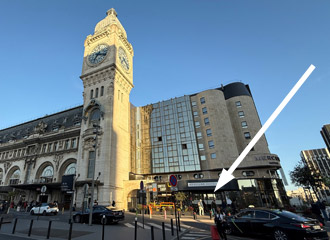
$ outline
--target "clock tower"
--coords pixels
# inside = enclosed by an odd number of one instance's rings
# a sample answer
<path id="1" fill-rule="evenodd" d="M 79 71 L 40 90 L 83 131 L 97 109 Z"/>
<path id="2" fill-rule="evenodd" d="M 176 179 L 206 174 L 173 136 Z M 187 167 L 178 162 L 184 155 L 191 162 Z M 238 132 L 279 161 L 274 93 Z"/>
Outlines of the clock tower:
<path id="1" fill-rule="evenodd" d="M 84 88 L 83 96 L 84 100 L 78 157 L 77 171 L 80 175 L 77 181 L 83 184 L 91 184 L 93 177 L 95 180 L 95 189 L 93 199 L 98 201 L 99 204 L 105 205 L 110 204 L 115 201 L 117 207 L 124 207 L 124 203 L 127 199 L 123 194 L 123 182 L 129 179 L 130 159 L 130 130 L 129 126 L 130 112 L 130 105 L 129 96 L 130 92 L 133 87 L 133 50 L 132 45 L 128 42 L 126 31 L 118 20 L 116 11 L 113 9 L 107 10 L 107 16 L 96 25 L 93 35 L 88 35 L 84 43 L 85 48 L 81 78 L 83 82 Z M 78 188 L 77 197 L 77 202 L 83 202 L 86 195 L 82 188 Z"/>

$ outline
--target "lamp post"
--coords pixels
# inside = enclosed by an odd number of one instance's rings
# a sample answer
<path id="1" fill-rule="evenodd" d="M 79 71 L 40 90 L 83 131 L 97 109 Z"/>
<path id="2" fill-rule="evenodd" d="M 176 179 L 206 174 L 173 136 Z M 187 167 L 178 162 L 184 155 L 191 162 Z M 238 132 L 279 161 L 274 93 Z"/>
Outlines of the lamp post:
<path id="1" fill-rule="evenodd" d="M 95 152 L 94 156 L 94 160 L 92 174 L 92 178 L 91 195 L 90 207 L 89 218 L 89 226 L 93 225 L 92 224 L 93 205 L 94 197 L 94 191 L 95 179 L 94 181 L 95 173 L 95 169 L 96 161 L 97 151 L 98 137 L 100 126 L 96 124 L 93 124 L 94 129 L 93 133 L 95 134 L 95 141 L 94 148 Z"/>

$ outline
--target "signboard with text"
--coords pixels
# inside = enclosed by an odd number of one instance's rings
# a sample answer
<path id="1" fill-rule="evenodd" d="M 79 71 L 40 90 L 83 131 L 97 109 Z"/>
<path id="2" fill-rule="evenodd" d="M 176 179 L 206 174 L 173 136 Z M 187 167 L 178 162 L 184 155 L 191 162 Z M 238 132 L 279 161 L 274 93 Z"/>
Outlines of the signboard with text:
<path id="1" fill-rule="evenodd" d="M 75 175 L 73 174 L 71 175 L 66 175 L 62 176 L 61 190 L 64 191 L 73 191 L 73 187 L 74 177 Z"/>

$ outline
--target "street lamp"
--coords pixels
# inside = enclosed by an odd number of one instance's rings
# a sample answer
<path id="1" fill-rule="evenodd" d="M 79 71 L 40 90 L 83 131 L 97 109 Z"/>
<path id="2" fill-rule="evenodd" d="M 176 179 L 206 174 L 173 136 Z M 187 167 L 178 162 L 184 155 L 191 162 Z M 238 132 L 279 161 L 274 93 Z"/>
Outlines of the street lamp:
<path id="1" fill-rule="evenodd" d="M 93 145 L 95 151 L 93 167 L 92 174 L 92 178 L 91 195 L 90 207 L 89 218 L 89 226 L 93 225 L 92 224 L 93 205 L 94 197 L 94 191 L 95 179 L 94 181 L 95 173 L 95 168 L 96 162 L 97 150 L 98 138 L 100 126 L 96 124 L 93 124 L 94 129 L 93 133 L 95 134 L 95 142 L 94 147 Z"/>

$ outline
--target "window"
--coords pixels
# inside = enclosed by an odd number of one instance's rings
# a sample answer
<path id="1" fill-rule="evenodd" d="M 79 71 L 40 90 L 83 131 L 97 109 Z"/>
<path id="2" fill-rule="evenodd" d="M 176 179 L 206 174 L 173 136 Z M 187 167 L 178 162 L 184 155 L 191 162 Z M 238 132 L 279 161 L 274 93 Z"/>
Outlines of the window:
<path id="1" fill-rule="evenodd" d="M 68 165 L 65 171 L 64 175 L 68 175 L 75 174 L 76 170 L 76 163 L 72 163 Z"/>
<path id="2" fill-rule="evenodd" d="M 201 104 L 205 104 L 205 98 L 203 96 L 201 99 L 200 97 L 200 102 Z"/>
<path id="3" fill-rule="evenodd" d="M 57 151 L 57 147 L 58 143 L 56 142 L 54 143 L 54 147 L 53 151 Z"/>
<path id="4" fill-rule="evenodd" d="M 197 106 L 197 105 L 196 101 L 192 101 L 192 105 L 193 107 L 196 106 Z"/>
<path id="5" fill-rule="evenodd" d="M 96 88 L 95 97 L 96 98 L 98 98 L 99 88 Z"/>
<path id="6" fill-rule="evenodd" d="M 202 144 L 198 144 L 199 150 L 204 150 L 204 145 Z"/>
<path id="7" fill-rule="evenodd" d="M 269 219 L 269 213 L 260 211 L 255 211 L 255 218 L 264 219 Z"/>
<path id="8" fill-rule="evenodd" d="M 243 111 L 239 111 L 238 114 L 240 118 L 244 117 L 245 116 Z"/>
<path id="9" fill-rule="evenodd" d="M 193 112 L 194 117 L 198 117 L 198 112 L 196 111 Z"/>
<path id="10" fill-rule="evenodd" d="M 76 138 L 75 138 L 71 140 L 71 148 L 76 148 L 77 144 L 76 146 L 77 141 Z"/>
<path id="11" fill-rule="evenodd" d="M 242 106 L 240 101 L 236 101 L 236 103 L 235 101 L 236 107 L 241 107 Z"/>
<path id="12" fill-rule="evenodd" d="M 209 119 L 210 118 L 204 118 L 204 123 L 205 125 L 209 125 L 210 124 Z"/>
<path id="13" fill-rule="evenodd" d="M 203 108 L 202 109 L 203 115 L 207 114 L 208 112 L 207 113 L 207 108 L 205 107 Z"/>
<path id="14" fill-rule="evenodd" d="M 210 141 L 208 141 L 208 145 L 210 149 L 214 148 L 214 141 L 212 140 Z"/>
<path id="15" fill-rule="evenodd" d="M 95 166 L 94 168 L 95 162 L 95 153 L 94 151 L 90 151 L 89 154 L 89 158 L 88 169 L 87 178 L 93 178 L 94 176 L 94 170 Z"/>
<path id="16" fill-rule="evenodd" d="M 201 132 L 197 132 L 197 134 L 196 134 L 198 139 L 202 138 L 202 133 Z"/>
<path id="17" fill-rule="evenodd" d="M 104 85 L 103 87 L 102 85 L 101 90 L 100 96 L 103 96 L 104 94 Z"/>
<path id="18" fill-rule="evenodd" d="M 195 123 L 195 127 L 198 128 L 200 127 L 200 124 L 197 120 Z"/>
<path id="19" fill-rule="evenodd" d="M 90 120 L 90 124 L 98 124 L 100 119 L 100 110 L 98 109 L 94 109 L 91 113 Z"/>
<path id="20" fill-rule="evenodd" d="M 158 137 L 158 141 L 162 141 L 162 137 L 160 137 L 162 136 Z"/>
<path id="21" fill-rule="evenodd" d="M 206 132 L 207 136 L 212 136 L 212 132 L 211 129 L 207 129 Z"/>
<path id="22" fill-rule="evenodd" d="M 187 149 L 187 144 L 182 144 L 182 149 Z"/>
<path id="23" fill-rule="evenodd" d="M 52 178 L 54 173 L 53 168 L 53 167 L 49 165 L 50 166 L 45 167 L 41 175 L 41 177 L 46 178 Z"/>
<path id="24" fill-rule="evenodd" d="M 245 139 L 251 139 L 251 136 L 249 132 L 244 132 L 244 135 Z"/>
<path id="25" fill-rule="evenodd" d="M 216 153 L 211 153 L 211 159 L 216 159 Z"/>
<path id="26" fill-rule="evenodd" d="M 246 177 L 250 177 L 255 175 L 254 171 L 244 171 L 243 170 L 242 175 Z"/>
<path id="27" fill-rule="evenodd" d="M 206 156 L 205 155 L 201 155 L 200 158 L 200 160 L 203 160 L 201 161 L 206 160 Z"/>
<path id="28" fill-rule="evenodd" d="M 93 99 L 93 88 L 90 92 L 90 99 Z"/>
<path id="29" fill-rule="evenodd" d="M 247 128 L 247 123 L 248 122 L 245 121 L 241 122 L 242 129 L 243 128 Z"/>
<path id="30" fill-rule="evenodd" d="M 252 211 L 245 211 L 247 212 L 243 212 L 237 215 L 238 218 L 253 218 L 254 214 L 254 212 Z"/>

